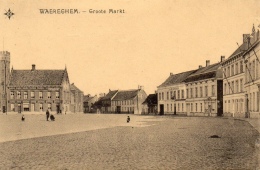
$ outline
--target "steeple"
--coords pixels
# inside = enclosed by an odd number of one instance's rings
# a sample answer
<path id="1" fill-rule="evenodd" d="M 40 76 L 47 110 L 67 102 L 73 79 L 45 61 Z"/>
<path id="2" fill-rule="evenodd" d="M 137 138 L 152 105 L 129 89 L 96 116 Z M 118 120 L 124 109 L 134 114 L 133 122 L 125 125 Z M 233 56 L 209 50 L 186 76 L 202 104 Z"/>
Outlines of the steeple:
<path id="1" fill-rule="evenodd" d="M 253 23 L 252 34 L 255 33 L 255 28 Z"/>

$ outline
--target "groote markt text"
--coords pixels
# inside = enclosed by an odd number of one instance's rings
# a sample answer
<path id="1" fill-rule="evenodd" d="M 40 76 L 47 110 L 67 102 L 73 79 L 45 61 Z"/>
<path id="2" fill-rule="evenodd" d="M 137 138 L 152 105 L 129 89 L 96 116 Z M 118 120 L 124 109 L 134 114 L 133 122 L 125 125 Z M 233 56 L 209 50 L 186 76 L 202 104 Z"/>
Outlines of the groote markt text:
<path id="1" fill-rule="evenodd" d="M 42 14 L 80 14 L 81 12 L 79 9 L 39 9 L 41 15 Z M 120 14 L 125 13 L 125 10 L 123 9 L 90 9 L 87 11 L 83 11 L 85 10 L 81 11 L 84 13 L 89 12 L 87 13 L 94 14 L 107 14 L 105 13 L 112 14 Z"/>

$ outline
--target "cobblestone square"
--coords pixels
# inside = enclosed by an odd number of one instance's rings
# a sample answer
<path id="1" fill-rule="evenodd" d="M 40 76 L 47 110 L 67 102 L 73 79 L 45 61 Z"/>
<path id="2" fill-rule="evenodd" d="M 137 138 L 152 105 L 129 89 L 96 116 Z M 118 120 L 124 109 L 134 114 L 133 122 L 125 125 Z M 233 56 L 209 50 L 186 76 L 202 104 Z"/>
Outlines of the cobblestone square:
<path id="1" fill-rule="evenodd" d="M 256 141 L 260 134 L 246 121 L 229 118 L 197 117 L 147 116 L 140 116 L 130 115 L 132 121 L 127 125 L 126 120 L 127 115 L 104 115 L 77 114 L 73 115 L 56 115 L 56 122 L 47 122 L 44 115 L 26 115 L 26 122 L 20 122 L 20 115 L 0 115 L 1 128 L 0 159 L 0 169 L 257 169 L 259 160 L 259 149 L 256 145 Z M 217 135 L 220 138 L 209 138 L 213 135 Z"/>

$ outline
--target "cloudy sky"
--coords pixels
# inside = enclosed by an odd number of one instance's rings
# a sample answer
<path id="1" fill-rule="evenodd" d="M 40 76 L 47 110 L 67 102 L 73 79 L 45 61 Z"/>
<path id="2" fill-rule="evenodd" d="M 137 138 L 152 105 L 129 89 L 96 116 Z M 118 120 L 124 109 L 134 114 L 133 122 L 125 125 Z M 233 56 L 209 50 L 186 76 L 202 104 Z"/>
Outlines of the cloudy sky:
<path id="1" fill-rule="evenodd" d="M 58 3 L 52 0 L 37 1 L 33 0 L 22 0 L 18 2 L 14 0 L 9 0 L 5 2 L 0 1 L 0 37 L 4 40 L 0 42 L 0 49 L 11 51 L 11 64 L 14 69 L 30 69 L 32 64 L 36 64 L 36 69 L 63 69 L 67 66 L 70 82 L 75 84 L 86 94 L 92 94 L 107 93 L 109 89 L 135 89 L 141 84 L 147 93 L 153 93 L 160 84 L 169 76 L 170 72 L 177 73 L 197 68 L 201 65 L 205 66 L 205 60 L 210 60 L 211 64 L 219 62 L 221 54 L 227 57 L 237 48 L 237 43 L 242 44 L 242 33 L 251 33 L 253 23 L 257 29 L 260 22 L 260 0 L 152 0 L 112 0 L 106 1 L 90 0 L 86 1 L 82 0 L 75 2 L 71 0 L 62 0 Z M 39 9 L 76 9 L 81 13 L 75 14 L 40 14 Z M 105 14 L 90 14 L 89 9 L 106 10 Z M 125 13 L 109 14 L 109 9 L 124 9 Z M 10 9 L 15 15 L 9 19 L 5 14 Z"/>

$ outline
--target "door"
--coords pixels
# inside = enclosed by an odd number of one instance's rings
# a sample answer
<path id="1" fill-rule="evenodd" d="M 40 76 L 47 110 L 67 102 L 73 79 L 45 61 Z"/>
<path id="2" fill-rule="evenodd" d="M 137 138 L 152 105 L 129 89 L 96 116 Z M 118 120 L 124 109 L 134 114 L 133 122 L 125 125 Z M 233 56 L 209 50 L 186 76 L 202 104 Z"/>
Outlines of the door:
<path id="1" fill-rule="evenodd" d="M 160 104 L 160 115 L 164 115 L 164 105 L 162 104 Z"/>
<path id="2" fill-rule="evenodd" d="M 57 114 L 60 113 L 60 106 L 58 105 L 56 105 L 56 108 Z"/>
<path id="3" fill-rule="evenodd" d="M 18 104 L 18 113 L 21 113 L 21 106 L 22 105 Z"/>
<path id="4" fill-rule="evenodd" d="M 31 105 L 31 112 L 34 112 L 35 108 L 34 106 L 36 105 L 32 104 Z"/>
<path id="5" fill-rule="evenodd" d="M 117 113 L 121 113 L 121 106 L 117 106 Z"/>

